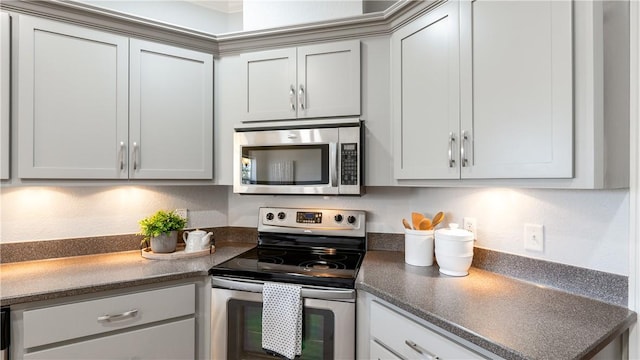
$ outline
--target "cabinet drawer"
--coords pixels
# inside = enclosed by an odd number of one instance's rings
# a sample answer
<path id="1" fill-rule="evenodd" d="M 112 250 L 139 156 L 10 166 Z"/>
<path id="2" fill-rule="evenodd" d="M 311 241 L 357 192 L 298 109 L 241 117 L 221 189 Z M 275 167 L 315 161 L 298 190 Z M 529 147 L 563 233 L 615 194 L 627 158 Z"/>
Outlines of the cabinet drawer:
<path id="1" fill-rule="evenodd" d="M 484 357 L 456 343 L 375 301 L 374 300 L 371 304 L 371 337 L 403 357 L 410 358 L 428 358 L 429 353 L 442 359 L 480 359 Z"/>
<path id="2" fill-rule="evenodd" d="M 195 284 L 185 285 L 111 297 L 25 311 L 23 316 L 24 322 L 24 347 L 28 348 L 76 338 L 145 324 L 195 313 Z M 111 319 L 104 318 L 111 315 Z"/>
<path id="3" fill-rule="evenodd" d="M 170 323 L 104 337 L 25 354 L 24 360 L 34 360 L 38 359 L 47 360 L 61 359 L 68 360 L 76 359 L 80 360 L 91 359 L 176 359 L 195 359 L 195 346 L 194 342 L 195 332 L 195 319 L 191 318 Z"/>

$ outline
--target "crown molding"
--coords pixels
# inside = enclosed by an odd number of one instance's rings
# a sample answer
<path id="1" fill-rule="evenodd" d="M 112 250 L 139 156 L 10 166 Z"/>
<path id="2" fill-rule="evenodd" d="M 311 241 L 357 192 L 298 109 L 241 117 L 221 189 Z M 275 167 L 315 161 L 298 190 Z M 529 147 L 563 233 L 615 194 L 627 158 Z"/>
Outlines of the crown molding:
<path id="1" fill-rule="evenodd" d="M 66 0 L 1 0 L 0 10 L 42 17 L 58 21 L 63 21 L 119 34 L 183 46 L 221 56 L 237 54 L 244 52 L 272 48 L 295 46 L 319 42 L 336 41 L 388 35 L 403 25 L 444 2 L 446 0 L 400 0 L 384 11 L 327 21 L 260 30 L 219 34 L 212 34 L 170 24 L 152 19 L 126 14 L 85 3 Z"/>

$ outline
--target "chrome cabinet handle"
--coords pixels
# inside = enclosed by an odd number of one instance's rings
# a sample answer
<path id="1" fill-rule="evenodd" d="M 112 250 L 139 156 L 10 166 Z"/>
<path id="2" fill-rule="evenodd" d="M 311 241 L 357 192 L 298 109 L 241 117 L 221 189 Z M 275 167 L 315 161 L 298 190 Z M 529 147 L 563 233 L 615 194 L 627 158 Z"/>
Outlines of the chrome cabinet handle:
<path id="1" fill-rule="evenodd" d="M 125 160 L 125 144 L 122 140 L 120 143 L 120 169 L 121 171 L 124 170 Z"/>
<path id="2" fill-rule="evenodd" d="M 133 169 L 136 170 L 137 170 L 138 164 L 137 160 L 138 152 L 138 146 L 137 142 L 134 142 L 133 145 Z"/>
<path id="3" fill-rule="evenodd" d="M 467 130 L 462 132 L 461 151 L 461 155 L 460 153 L 461 159 L 461 163 L 462 167 L 464 167 L 468 166 L 468 160 L 465 153 L 465 143 L 467 142 L 468 138 Z"/>
<path id="4" fill-rule="evenodd" d="M 448 153 L 449 167 L 451 168 L 455 167 L 455 160 L 453 157 L 453 146 L 455 141 L 455 137 L 452 131 L 449 134 L 449 146 Z"/>
<path id="5" fill-rule="evenodd" d="M 427 359 L 432 360 L 437 360 L 440 358 L 439 357 L 429 352 L 425 349 L 421 347 L 414 342 L 410 340 L 405 340 L 405 344 L 411 348 L 413 350 L 422 355 L 426 356 Z"/>
<path id="6" fill-rule="evenodd" d="M 108 315 L 99 316 L 97 319 L 98 322 L 108 322 L 120 320 L 131 317 L 135 317 L 137 315 L 138 311 L 137 309 L 134 309 L 127 311 L 120 314 L 111 315 L 107 314 Z"/>
<path id="7" fill-rule="evenodd" d="M 298 100 L 300 108 L 303 110 L 305 109 L 305 92 L 303 86 L 304 85 L 300 85 L 298 94 L 299 98 Z"/>
<path id="8" fill-rule="evenodd" d="M 291 85 L 290 88 L 289 94 L 290 106 L 292 111 L 295 111 L 295 89 L 293 85 Z"/>

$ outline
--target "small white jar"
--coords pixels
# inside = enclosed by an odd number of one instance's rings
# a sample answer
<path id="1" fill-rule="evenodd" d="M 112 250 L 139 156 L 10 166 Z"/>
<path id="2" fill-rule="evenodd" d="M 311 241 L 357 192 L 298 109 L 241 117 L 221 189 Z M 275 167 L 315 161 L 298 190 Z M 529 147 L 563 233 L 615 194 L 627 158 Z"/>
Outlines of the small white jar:
<path id="1" fill-rule="evenodd" d="M 434 249 L 434 230 L 417 230 L 405 229 L 405 263 L 416 266 L 429 266 L 433 265 Z"/>

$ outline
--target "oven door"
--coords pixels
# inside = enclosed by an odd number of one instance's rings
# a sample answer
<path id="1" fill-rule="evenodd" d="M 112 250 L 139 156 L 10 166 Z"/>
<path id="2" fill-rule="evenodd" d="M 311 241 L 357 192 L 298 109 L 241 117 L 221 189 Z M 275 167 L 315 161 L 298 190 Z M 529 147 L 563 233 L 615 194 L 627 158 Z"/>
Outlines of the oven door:
<path id="1" fill-rule="evenodd" d="M 223 286 L 227 288 L 213 287 L 212 292 L 211 352 L 213 359 L 272 359 L 277 358 L 267 354 L 261 349 L 262 336 L 261 332 L 262 320 L 262 286 L 261 282 L 239 281 L 212 277 L 213 286 Z M 304 301 L 302 360 L 313 359 L 355 359 L 355 289 L 324 289 L 303 287 L 302 294 Z"/>

